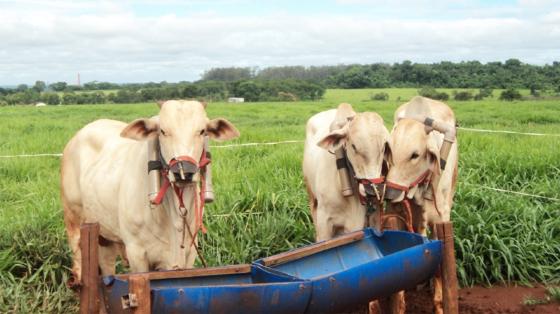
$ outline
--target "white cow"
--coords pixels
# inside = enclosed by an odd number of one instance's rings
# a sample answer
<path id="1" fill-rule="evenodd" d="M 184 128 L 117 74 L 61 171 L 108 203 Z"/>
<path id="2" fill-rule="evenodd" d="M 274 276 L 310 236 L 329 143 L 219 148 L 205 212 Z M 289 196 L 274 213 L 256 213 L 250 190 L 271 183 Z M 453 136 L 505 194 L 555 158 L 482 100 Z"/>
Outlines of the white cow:
<path id="1" fill-rule="evenodd" d="M 394 119 L 395 123 L 391 135 L 391 149 L 389 155 L 390 168 L 386 182 L 386 198 L 395 204 L 407 201 L 412 209 L 413 220 L 412 224 L 415 230 L 424 235 L 428 226 L 434 223 L 450 221 L 451 212 L 458 170 L 458 151 L 455 127 L 456 122 L 454 114 L 451 108 L 442 102 L 418 96 L 399 107 L 395 113 Z M 436 313 L 442 313 L 442 287 L 441 278 L 436 277 L 434 281 L 434 302 Z"/>
<path id="2" fill-rule="evenodd" d="M 348 232 L 362 229 L 366 224 L 366 207 L 362 203 L 359 195 L 365 196 L 365 190 L 361 179 L 379 183 L 382 181 L 382 168 L 384 161 L 384 151 L 389 139 L 389 134 L 383 123 L 383 119 L 377 114 L 372 112 L 356 113 L 349 104 L 340 104 L 338 109 L 321 112 L 310 118 L 307 122 L 305 148 L 303 162 L 303 170 L 313 219 L 316 229 L 316 241 L 328 240 L 340 232 Z M 351 184 L 354 191 L 353 196 L 344 196 L 341 191 L 342 183 L 337 171 L 336 159 L 333 153 L 342 148 L 345 152 L 349 165 L 353 168 Z M 379 228 L 378 221 L 373 223 Z"/>
<path id="3" fill-rule="evenodd" d="M 195 218 L 195 205 L 200 204 L 197 163 L 201 159 L 205 136 L 218 140 L 228 140 L 239 136 L 237 129 L 225 119 L 208 120 L 203 103 L 195 101 L 171 100 L 160 105 L 159 117 L 136 120 L 129 124 L 112 120 L 97 120 L 84 127 L 72 138 L 64 149 L 61 171 L 61 192 L 66 228 L 73 257 L 73 273 L 79 285 L 81 278 L 81 257 L 79 248 L 80 224 L 86 222 L 98 222 L 100 226 L 100 265 L 103 275 L 114 274 L 116 256 L 126 253 L 132 272 L 143 272 L 155 269 L 180 269 L 192 267 L 197 253 L 192 247 L 197 244 L 184 229 L 197 230 Z M 154 206 L 149 202 L 148 163 L 148 148 L 147 139 L 159 139 L 162 163 L 172 165 L 170 171 L 177 179 L 164 195 L 161 206 Z M 180 208 L 179 194 L 186 208 Z M 191 168 L 191 176 L 183 176 Z"/>

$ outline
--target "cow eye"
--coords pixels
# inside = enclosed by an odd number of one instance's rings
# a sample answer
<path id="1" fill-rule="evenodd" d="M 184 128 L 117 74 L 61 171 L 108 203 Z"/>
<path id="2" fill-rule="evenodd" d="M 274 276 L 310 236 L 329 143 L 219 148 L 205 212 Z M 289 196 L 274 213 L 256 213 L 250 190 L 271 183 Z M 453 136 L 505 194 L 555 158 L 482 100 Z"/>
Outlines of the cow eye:
<path id="1" fill-rule="evenodd" d="M 204 135 L 205 133 L 205 129 L 203 129 L 200 131 L 200 135 Z"/>
<path id="2" fill-rule="evenodd" d="M 420 155 L 416 152 L 413 152 L 410 158 L 411 160 L 414 159 L 418 158 L 419 156 Z"/>
<path id="3" fill-rule="evenodd" d="M 160 129 L 161 134 L 165 136 L 167 135 L 165 131 L 162 129 Z"/>
<path id="4" fill-rule="evenodd" d="M 357 148 L 356 147 L 354 144 L 351 144 L 352 149 L 353 147 L 354 152 L 357 152 Z"/>

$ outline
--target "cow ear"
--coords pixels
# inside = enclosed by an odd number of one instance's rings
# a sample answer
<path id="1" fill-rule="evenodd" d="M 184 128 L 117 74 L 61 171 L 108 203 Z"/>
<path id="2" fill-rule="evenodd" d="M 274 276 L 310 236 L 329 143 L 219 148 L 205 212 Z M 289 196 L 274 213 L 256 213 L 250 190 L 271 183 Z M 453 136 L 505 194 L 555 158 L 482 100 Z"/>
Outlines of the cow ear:
<path id="1" fill-rule="evenodd" d="M 343 145 L 347 138 L 348 134 L 348 127 L 346 126 L 342 128 L 334 130 L 325 137 L 318 142 L 317 145 L 322 148 L 333 152 L 339 149 Z"/>
<path id="2" fill-rule="evenodd" d="M 132 122 L 128 125 L 123 130 L 120 135 L 122 137 L 140 141 L 157 136 L 157 132 L 159 128 L 159 123 L 151 119 L 137 119 Z"/>
<path id="3" fill-rule="evenodd" d="M 392 156 L 392 152 L 390 140 L 388 140 L 385 142 L 384 151 L 384 161 L 388 164 L 386 165 L 392 166 L 393 164 Z"/>
<path id="4" fill-rule="evenodd" d="M 207 135 L 211 138 L 219 141 L 228 140 L 236 138 L 240 136 L 239 132 L 233 124 L 225 119 L 220 118 L 214 119 L 209 121 L 206 128 Z"/>
<path id="5" fill-rule="evenodd" d="M 428 134 L 427 151 L 427 157 L 430 164 L 432 168 L 432 172 L 436 175 L 440 175 L 440 151 L 438 145 L 437 137 L 432 134 Z"/>
<path id="6" fill-rule="evenodd" d="M 161 109 L 166 101 L 167 100 L 158 100 L 157 103 L 158 107 Z"/>

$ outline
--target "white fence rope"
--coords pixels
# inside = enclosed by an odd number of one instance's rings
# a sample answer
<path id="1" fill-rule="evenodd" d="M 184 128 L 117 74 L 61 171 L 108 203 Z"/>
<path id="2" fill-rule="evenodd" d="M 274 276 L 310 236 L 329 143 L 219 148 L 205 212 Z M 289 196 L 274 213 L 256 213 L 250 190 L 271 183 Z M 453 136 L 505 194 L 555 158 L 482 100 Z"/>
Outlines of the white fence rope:
<path id="1" fill-rule="evenodd" d="M 509 193 L 523 196 L 537 198 L 560 202 L 560 199 L 558 198 L 549 197 L 533 194 L 522 192 L 508 190 L 497 188 L 481 185 L 469 183 L 463 183 L 463 184 L 471 186 L 475 186 L 486 189 L 491 190 L 498 192 L 505 193 Z"/>
<path id="2" fill-rule="evenodd" d="M 16 158 L 23 157 L 21 158 L 30 157 L 60 157 L 63 155 L 60 153 L 42 153 L 38 154 L 28 154 L 10 155 L 0 155 L 0 158 Z"/>
<path id="3" fill-rule="evenodd" d="M 521 132 L 505 130 L 496 130 L 480 129 L 472 128 L 458 127 L 459 130 L 470 131 L 470 132 L 489 133 L 494 133 L 513 134 L 517 135 L 538 136 L 547 136 L 560 137 L 560 134 L 542 133 L 535 133 Z"/>
<path id="4" fill-rule="evenodd" d="M 216 218 L 228 218 L 234 216 L 244 216 L 261 215 L 265 213 L 261 212 L 252 212 L 248 213 L 238 212 L 233 212 L 235 213 L 219 214 L 212 214 L 208 215 L 208 216 Z"/>
<path id="5" fill-rule="evenodd" d="M 305 141 L 301 140 L 287 140 L 285 141 L 274 142 L 270 142 L 242 143 L 238 144 L 220 145 L 210 145 L 211 148 L 231 148 L 235 147 L 252 146 L 260 146 L 284 144 L 295 143 L 302 143 Z"/>
<path id="6" fill-rule="evenodd" d="M 303 140 L 285 140 L 287 141 L 269 142 L 264 142 L 244 143 L 224 145 L 210 145 L 211 148 L 232 148 L 236 147 L 255 146 L 266 146 L 284 144 L 299 143 L 303 143 Z M 60 153 L 42 153 L 38 154 L 29 154 L 7 155 L 0 155 L 0 158 L 11 158 L 42 157 L 60 157 L 63 155 Z"/>

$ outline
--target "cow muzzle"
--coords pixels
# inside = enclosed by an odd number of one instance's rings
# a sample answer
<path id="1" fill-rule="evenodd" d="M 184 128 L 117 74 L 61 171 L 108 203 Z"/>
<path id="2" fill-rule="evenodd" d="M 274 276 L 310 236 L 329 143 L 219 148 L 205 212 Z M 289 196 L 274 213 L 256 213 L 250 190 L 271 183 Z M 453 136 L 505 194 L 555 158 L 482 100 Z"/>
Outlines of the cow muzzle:
<path id="1" fill-rule="evenodd" d="M 360 194 L 365 197 L 373 197 L 378 199 L 382 198 L 383 191 L 385 191 L 385 184 L 383 183 L 375 183 L 373 184 L 361 184 L 361 188 L 359 190 Z"/>
<path id="2" fill-rule="evenodd" d="M 392 202 L 399 202 L 403 200 L 405 196 L 405 192 L 402 190 L 387 186 L 385 192 L 385 200 L 388 200 Z"/>
<path id="3" fill-rule="evenodd" d="M 169 163 L 169 173 L 172 175 L 176 182 L 189 183 L 193 182 L 194 175 L 199 171 L 199 167 L 197 162 L 192 158 L 188 156 L 180 156 L 172 159 Z"/>

